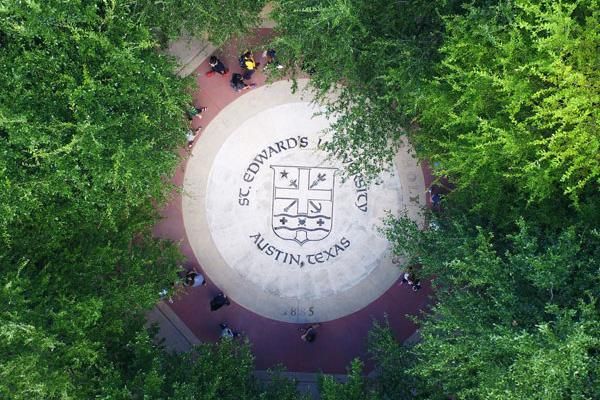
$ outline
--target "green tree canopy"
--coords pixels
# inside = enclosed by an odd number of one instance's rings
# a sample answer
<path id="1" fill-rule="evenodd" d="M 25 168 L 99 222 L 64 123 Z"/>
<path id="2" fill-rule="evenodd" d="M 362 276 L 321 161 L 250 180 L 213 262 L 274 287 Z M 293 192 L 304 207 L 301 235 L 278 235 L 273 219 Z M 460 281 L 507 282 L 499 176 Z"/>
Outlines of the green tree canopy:
<path id="1" fill-rule="evenodd" d="M 432 307 L 420 322 L 423 341 L 412 349 L 397 351 L 389 333 L 377 328 L 371 348 L 382 371 L 376 385 L 379 397 L 410 398 L 402 384 L 408 382 L 420 398 L 509 399 L 596 398 L 600 392 L 598 346 L 599 215 L 600 135 L 598 130 L 599 76 L 599 4 L 594 0 L 563 2 L 539 0 L 455 2 L 311 1 L 281 1 L 274 14 L 280 34 L 274 41 L 288 72 L 310 75 L 314 89 L 323 97 L 331 90 L 339 94 L 327 107 L 338 119 L 331 127 L 333 138 L 326 146 L 335 155 L 351 162 L 348 172 L 374 177 L 392 161 L 400 135 L 408 134 L 420 160 L 429 159 L 440 182 L 449 180 L 451 188 L 436 211 L 426 215 L 431 228 L 423 232 L 404 219 L 390 219 L 384 229 L 397 252 L 408 256 L 411 262 L 422 265 L 421 276 L 434 278 L 435 296 Z M 343 394 L 346 388 L 330 385 L 328 395 Z"/>
<path id="2" fill-rule="evenodd" d="M 319 383 L 320 395 L 323 400 L 373 400 L 377 399 L 376 394 L 369 386 L 369 382 L 363 375 L 363 363 L 358 359 L 354 359 L 349 368 L 346 382 L 337 382 L 334 377 L 327 375 L 321 375 Z"/>
<path id="3" fill-rule="evenodd" d="M 417 2 L 281 0 L 273 13 L 279 35 L 273 41 L 288 71 L 310 73 L 313 86 L 321 96 L 333 88 L 340 95 L 328 104 L 329 112 L 339 117 L 331 127 L 334 135 L 327 148 L 339 157 L 352 160 L 347 173 L 362 173 L 372 178 L 390 165 L 401 134 L 409 134 L 421 157 L 434 161 L 439 175 L 449 175 L 465 196 L 473 197 L 475 212 L 484 205 L 498 214 L 503 203 L 484 202 L 506 191 L 514 191 L 514 202 L 552 202 L 563 193 L 574 206 L 587 201 L 599 182 L 600 150 L 598 126 L 599 75 L 598 36 L 598 2 L 594 0 L 563 2 L 522 0 L 513 2 L 474 2 L 449 1 Z M 485 184 L 493 179 L 497 185 Z"/>
<path id="4" fill-rule="evenodd" d="M 425 318 L 419 321 L 422 340 L 412 351 L 416 360 L 410 372 L 417 379 L 424 398 L 444 398 L 449 395 L 472 399 L 556 399 L 571 398 L 592 399 L 600 392 L 600 337 L 597 333 L 600 329 L 600 270 L 600 233 L 594 229 L 568 227 L 558 236 L 548 237 L 522 220 L 518 222 L 519 231 L 503 240 L 496 240 L 491 232 L 455 221 L 444 224 L 437 230 L 421 231 L 410 221 L 389 219 L 388 236 L 399 253 L 414 257 L 422 266 L 421 275 L 434 277 L 435 304 Z"/>
<path id="5" fill-rule="evenodd" d="M 439 58 L 437 48 L 440 44 L 442 28 L 439 9 L 450 10 L 457 7 L 454 3 L 423 1 L 398 2 L 353 0 L 301 1 L 279 0 L 272 15 L 277 23 L 273 45 L 286 68 L 283 73 L 310 74 L 311 82 L 320 100 L 327 103 L 328 112 L 338 118 L 330 129 L 335 133 L 327 148 L 338 156 L 351 161 L 346 172 L 350 175 L 361 173 L 372 178 L 388 167 L 395 154 L 401 135 L 415 127 L 416 103 L 424 94 L 423 80 L 431 75 L 436 62 Z M 340 94 L 333 100 L 327 100 L 327 92 L 333 89 Z"/>
<path id="6" fill-rule="evenodd" d="M 266 0 L 234 0 L 222 1 L 200 0 L 182 0 L 158 2 L 149 0 L 129 1 L 116 3 L 116 7 L 122 9 L 122 12 L 139 16 L 138 22 L 149 27 L 156 37 L 163 40 L 179 38 L 183 32 L 195 36 L 207 36 L 214 44 L 221 44 L 232 38 L 245 33 L 259 25 L 260 21 L 259 15 L 266 3 Z"/>
<path id="7" fill-rule="evenodd" d="M 412 136 L 422 156 L 438 162 L 437 172 L 452 177 L 458 191 L 471 198 L 477 212 L 486 211 L 493 214 L 506 214 L 507 210 L 515 209 L 514 219 L 524 204 L 563 202 L 567 200 L 576 205 L 590 201 L 600 182 L 600 132 L 598 128 L 598 103 L 600 99 L 600 56 L 598 52 L 600 13 L 598 2 L 585 0 L 570 2 L 536 1 L 523 0 L 484 7 L 471 5 L 465 15 L 448 15 L 444 20 L 446 35 L 441 51 L 443 58 L 436 70 L 436 79 L 432 80 L 420 120 L 423 130 Z"/>
<path id="8" fill-rule="evenodd" d="M 252 361 L 247 347 L 234 345 L 205 345 L 191 355 L 170 356 L 155 344 L 144 326 L 144 315 L 158 300 L 160 290 L 174 283 L 181 257 L 175 244 L 152 238 L 149 231 L 172 188 L 168 182 L 179 160 L 177 149 L 185 140 L 186 119 L 183 112 L 191 100 L 188 91 L 191 82 L 173 76 L 174 63 L 158 51 L 159 30 L 165 31 L 166 21 L 158 17 L 169 14 L 170 35 L 193 24 L 199 32 L 203 23 L 179 12 L 190 2 L 115 2 L 83 1 L 0 2 L 0 397 L 9 399 L 164 398 L 190 398 L 210 389 L 204 398 L 236 398 L 234 393 L 262 394 L 250 376 Z M 261 3 L 237 2 L 220 10 L 231 11 L 232 20 L 215 19 L 203 27 L 214 29 L 213 37 L 223 39 L 252 25 Z M 207 381 L 194 380 L 173 367 L 184 365 L 203 373 Z"/>

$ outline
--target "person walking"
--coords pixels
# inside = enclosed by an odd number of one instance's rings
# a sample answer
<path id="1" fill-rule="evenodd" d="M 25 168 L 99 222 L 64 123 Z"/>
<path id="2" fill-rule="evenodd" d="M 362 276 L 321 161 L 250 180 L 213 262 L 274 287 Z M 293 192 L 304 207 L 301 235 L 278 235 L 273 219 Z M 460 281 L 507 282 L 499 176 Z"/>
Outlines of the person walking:
<path id="1" fill-rule="evenodd" d="M 412 286 L 412 290 L 416 292 L 417 291 L 421 289 L 421 281 L 418 279 L 417 279 L 413 282 Z"/>
<path id="2" fill-rule="evenodd" d="M 310 343 L 315 341 L 316 339 L 316 329 L 321 325 L 319 324 L 313 324 L 306 328 L 300 328 L 300 331 L 304 333 L 301 335 L 301 339 L 306 342 Z"/>
<path id="3" fill-rule="evenodd" d="M 222 323 L 219 325 L 221 329 L 221 338 L 224 339 L 231 339 L 235 338 L 239 336 L 239 332 L 233 331 L 226 323 Z"/>
<path id="4" fill-rule="evenodd" d="M 211 311 L 215 311 L 222 307 L 226 305 L 230 305 L 230 303 L 227 296 L 220 292 L 212 299 L 210 303 L 210 307 Z"/>

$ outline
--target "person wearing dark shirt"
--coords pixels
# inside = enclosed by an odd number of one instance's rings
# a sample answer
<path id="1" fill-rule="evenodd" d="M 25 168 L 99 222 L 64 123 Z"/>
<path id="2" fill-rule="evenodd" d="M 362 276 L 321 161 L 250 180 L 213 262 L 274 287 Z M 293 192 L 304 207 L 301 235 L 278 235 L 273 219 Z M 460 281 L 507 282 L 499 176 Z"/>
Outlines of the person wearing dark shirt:
<path id="1" fill-rule="evenodd" d="M 209 60 L 209 64 L 211 68 L 211 71 L 210 71 L 206 74 L 211 75 L 217 73 L 223 76 L 227 74 L 228 70 L 224 64 L 215 56 L 211 56 Z"/>
<path id="2" fill-rule="evenodd" d="M 220 293 L 212 299 L 210 303 L 210 307 L 211 311 L 215 311 L 225 305 L 230 305 L 230 303 L 227 297 L 227 296 L 222 293 Z"/>
<path id="3" fill-rule="evenodd" d="M 249 85 L 245 83 L 243 78 L 241 74 L 235 73 L 234 73 L 231 80 L 230 84 L 233 89 L 237 92 L 244 90 L 250 89 L 255 86 L 255 84 L 251 84 Z"/>

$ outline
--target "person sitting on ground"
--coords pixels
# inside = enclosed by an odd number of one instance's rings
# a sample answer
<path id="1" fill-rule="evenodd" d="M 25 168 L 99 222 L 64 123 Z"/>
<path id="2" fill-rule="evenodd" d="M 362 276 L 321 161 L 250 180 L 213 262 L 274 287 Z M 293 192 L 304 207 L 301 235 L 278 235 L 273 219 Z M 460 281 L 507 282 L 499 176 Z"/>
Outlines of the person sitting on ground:
<path id="1" fill-rule="evenodd" d="M 419 279 L 417 279 L 413 282 L 412 286 L 412 290 L 416 292 L 417 291 L 421 289 L 421 283 Z"/>
<path id="2" fill-rule="evenodd" d="M 180 288 L 181 281 L 179 278 L 178 280 L 171 282 L 169 288 L 163 288 L 159 291 L 159 295 L 161 300 L 166 300 L 170 303 L 174 303 L 173 297 L 177 296 L 181 287 Z"/>
<path id="3" fill-rule="evenodd" d="M 401 281 L 400 281 L 399 285 L 406 283 L 411 286 L 413 291 L 418 291 L 421 287 L 421 281 L 417 277 L 415 271 L 421 267 L 421 264 L 413 264 L 415 265 L 410 265 L 402 275 Z"/>
<path id="4" fill-rule="evenodd" d="M 207 107 L 200 107 L 190 106 L 186 111 L 187 116 L 190 121 L 195 117 L 202 118 L 201 113 L 207 109 Z"/>
<path id="5" fill-rule="evenodd" d="M 196 137 L 198 136 L 202 128 L 201 126 L 196 129 L 197 130 L 192 131 L 192 129 L 189 129 L 186 134 L 187 144 L 188 142 L 188 148 L 190 148 L 192 147 Z"/>
<path id="6" fill-rule="evenodd" d="M 205 286 L 207 284 L 205 279 L 203 275 L 193 270 L 191 270 L 187 272 L 187 273 L 184 280 L 184 286 L 192 287 Z"/>
<path id="7" fill-rule="evenodd" d="M 264 67 L 263 70 L 266 70 L 268 66 L 274 63 L 275 64 L 277 69 L 281 69 L 284 67 L 276 61 L 276 51 L 273 49 L 269 49 L 263 53 L 263 58 L 264 56 L 266 58 L 266 62 Z"/>
<path id="8" fill-rule="evenodd" d="M 439 209 L 442 199 L 443 195 L 442 194 L 442 189 L 437 186 L 435 184 L 430 187 L 427 191 L 430 195 L 431 204 L 432 208 L 437 209 Z"/>
<path id="9" fill-rule="evenodd" d="M 306 328 L 300 328 L 301 332 L 303 332 L 304 333 L 300 336 L 302 340 L 310 343 L 315 341 L 316 337 L 316 329 L 321 325 L 319 324 L 313 324 Z"/>
<path id="10" fill-rule="evenodd" d="M 234 73 L 233 75 L 232 73 L 232 78 L 230 84 L 233 89 L 237 92 L 250 89 L 255 86 L 255 84 L 251 84 L 249 85 L 245 83 L 243 78 L 241 74 Z"/>
<path id="11" fill-rule="evenodd" d="M 404 272 L 401 279 L 400 285 L 406 283 L 410 286 L 412 286 L 415 278 L 413 273 L 409 272 Z"/>
<path id="12" fill-rule="evenodd" d="M 202 118 L 202 114 L 201 116 L 200 114 L 208 109 L 208 107 L 197 107 L 191 106 L 186 112 L 187 116 L 190 121 L 194 119 L 195 118 Z"/>
<path id="13" fill-rule="evenodd" d="M 211 56 L 209 60 L 209 64 L 211 68 L 211 70 L 206 73 L 207 76 L 211 76 L 215 73 L 217 73 L 223 76 L 228 74 L 228 70 L 224 64 L 215 56 Z"/>
<path id="14" fill-rule="evenodd" d="M 167 299 L 169 303 L 173 303 L 174 302 L 172 296 L 169 295 L 169 290 L 166 288 L 164 288 L 159 291 L 159 293 L 160 299 L 163 300 Z M 171 285 L 174 287 L 174 284 Z"/>
<path id="15" fill-rule="evenodd" d="M 406 268 L 406 269 L 402 276 L 401 280 L 400 285 L 407 283 L 411 287 L 414 283 L 416 279 L 415 270 L 415 265 L 411 265 Z"/>

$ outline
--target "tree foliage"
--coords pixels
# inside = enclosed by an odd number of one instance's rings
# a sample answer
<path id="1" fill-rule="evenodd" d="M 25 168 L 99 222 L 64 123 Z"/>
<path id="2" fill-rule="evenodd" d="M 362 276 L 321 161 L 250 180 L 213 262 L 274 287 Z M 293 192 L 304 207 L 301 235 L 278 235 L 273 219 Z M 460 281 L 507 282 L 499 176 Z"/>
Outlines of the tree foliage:
<path id="1" fill-rule="evenodd" d="M 261 394 L 251 377 L 252 360 L 247 347 L 230 344 L 201 346 L 195 353 L 183 356 L 169 355 L 156 345 L 144 326 L 144 314 L 158 301 L 159 291 L 175 281 L 181 256 L 175 244 L 151 238 L 150 230 L 157 218 L 156 210 L 172 191 L 168 181 L 178 162 L 177 147 L 184 143 L 186 120 L 183 111 L 190 101 L 190 81 L 174 77 L 172 60 L 158 52 L 159 34 L 167 25 L 162 16 L 168 15 L 170 35 L 191 24 L 201 29 L 201 22 L 179 12 L 185 3 L 83 1 L 0 2 L 0 397 L 9 399 L 160 398 L 237 398 L 237 393 Z M 221 17 L 204 26 L 222 39 L 251 25 L 253 18 L 244 19 L 247 24 Z M 237 2 L 235 15 L 254 15 L 259 3 Z M 195 380 L 184 374 L 185 365 L 208 381 Z"/>
<path id="2" fill-rule="evenodd" d="M 502 197 L 503 192 L 512 191 L 513 203 L 537 203 L 567 196 L 574 205 L 588 201 L 600 182 L 600 132 L 597 125 L 600 94 L 600 57 L 598 53 L 600 9 L 597 1 L 552 2 L 522 0 L 485 7 L 469 6 L 465 15 L 445 17 L 446 36 L 441 51 L 443 58 L 437 69 L 420 121 L 424 131 L 413 136 L 423 156 L 439 162 L 438 173 L 452 177 L 459 191 L 464 190 L 495 213 L 507 207 L 489 200 Z"/>
<path id="3" fill-rule="evenodd" d="M 493 197 L 506 190 L 515 190 L 515 201 L 540 202 L 564 192 L 575 205 L 599 183 L 598 81 L 598 3 L 594 0 L 562 2 L 524 0 L 512 2 L 465 2 L 457 1 L 411 2 L 353 1 L 332 0 L 324 2 L 304 1 L 279 1 L 274 13 L 279 36 L 273 41 L 289 71 L 310 73 L 313 87 L 324 100 L 327 91 L 335 89 L 340 95 L 329 102 L 328 111 L 339 119 L 330 126 L 335 135 L 327 147 L 336 156 L 352 160 L 347 173 L 362 173 L 372 178 L 389 165 L 395 153 L 400 135 L 407 133 L 418 147 L 420 155 L 439 162 L 438 172 L 460 183 L 460 190 L 471 190 L 465 196 Z M 496 180 L 498 185 L 484 185 L 489 180 Z"/>
<path id="4" fill-rule="evenodd" d="M 423 94 L 422 80 L 432 74 L 431 70 L 438 56 L 436 49 L 440 45 L 441 35 L 438 7 L 450 9 L 455 6 L 426 1 L 395 2 L 352 0 L 335 0 L 321 1 L 309 0 L 293 1 L 283 0 L 277 2 L 273 17 L 277 23 L 276 29 L 277 35 L 272 43 L 286 68 L 283 73 L 308 73 L 319 100 L 327 105 L 328 113 L 338 118 L 330 128 L 335 134 L 326 148 L 340 157 L 349 160 L 347 175 L 361 173 L 371 178 L 388 167 L 395 154 L 401 135 L 407 130 L 414 129 L 415 103 Z M 333 89 L 339 94 L 332 99 L 327 93 Z"/>
<path id="5" fill-rule="evenodd" d="M 600 394 L 598 341 L 599 217 L 600 134 L 598 130 L 599 74 L 599 4 L 594 0 L 563 2 L 540 0 L 454 2 L 310 1 L 281 1 L 274 13 L 280 35 L 273 41 L 289 73 L 310 74 L 312 87 L 324 99 L 332 95 L 327 111 L 338 118 L 332 125 L 333 138 L 326 146 L 334 155 L 351 161 L 347 174 L 362 173 L 371 178 L 391 164 L 400 135 L 408 134 L 419 158 L 431 160 L 435 174 L 451 182 L 451 189 L 435 212 L 426 213 L 432 229 L 422 231 L 405 219 L 389 219 L 384 230 L 397 251 L 422 267 L 421 276 L 434 278 L 436 292 L 433 306 L 419 322 L 423 341 L 412 349 L 401 349 L 384 327 L 375 328 L 371 348 L 379 366 L 379 378 L 373 387 L 381 398 L 411 398 L 405 387 L 411 387 L 418 398 L 511 399 L 597 398 Z M 347 387 L 329 385 L 328 396 L 343 395 Z"/>
<path id="6" fill-rule="evenodd" d="M 398 252 L 418 259 L 423 267 L 422 274 L 434 277 L 436 304 L 424 319 L 420 321 L 422 340 L 413 350 L 416 361 L 410 372 L 421 382 L 426 394 L 423 398 L 443 398 L 450 393 L 462 398 L 485 399 L 531 399 L 594 398 L 600 391 L 600 338 L 597 333 L 600 328 L 600 272 L 598 268 L 600 253 L 600 236 L 597 230 L 573 227 L 565 228 L 560 235 L 553 237 L 542 235 L 522 220 L 518 222 L 519 230 L 504 240 L 496 240 L 491 232 L 453 221 L 433 231 L 420 231 L 411 221 L 389 219 L 389 236 Z"/>
<path id="7" fill-rule="evenodd" d="M 415 365 L 416 358 L 414 353 L 409 346 L 404 346 L 396 340 L 394 333 L 387 323 L 382 324 L 375 321 L 369 334 L 368 347 L 372 357 L 376 364 L 375 377 L 372 384 L 378 395 L 378 399 L 385 400 L 390 400 L 394 399 L 399 400 L 410 399 L 414 397 L 415 389 L 421 387 L 419 378 L 409 373 L 410 369 Z"/>
<path id="8" fill-rule="evenodd" d="M 118 3 L 118 7 L 122 7 L 124 12 L 139 15 L 142 23 L 150 27 L 152 31 L 158 38 L 163 40 L 179 38 L 183 32 L 195 36 L 205 36 L 215 44 L 221 44 L 234 37 L 245 33 L 259 25 L 260 21 L 259 15 L 266 3 L 266 0 L 235 0 L 221 1 L 199 0 L 182 0 L 158 2 L 149 0 L 141 0 Z"/>
<path id="9" fill-rule="evenodd" d="M 334 377 L 327 375 L 320 376 L 319 387 L 321 399 L 326 400 L 373 400 L 377 399 L 376 394 L 370 387 L 368 379 L 363 376 L 363 363 L 358 359 L 354 359 L 349 368 L 346 382 L 337 382 Z"/>
<path id="10" fill-rule="evenodd" d="M 421 275 L 435 277 L 436 302 L 420 322 L 423 341 L 411 349 L 400 348 L 387 327 L 376 327 L 371 337 L 371 351 L 378 365 L 378 380 L 364 379 L 360 360 L 352 363 L 347 384 L 324 377 L 321 384 L 323 398 L 444 398 L 451 396 L 467 399 L 591 399 L 599 396 L 599 222 L 598 45 L 598 0 L 563 2 L 520 0 L 511 2 L 316 0 L 278 0 L 273 15 L 279 27 L 273 45 L 286 68 L 280 73 L 310 74 L 315 91 L 335 120 L 327 149 L 350 162 L 347 173 L 373 178 L 393 160 L 401 135 L 408 134 L 421 158 L 430 158 L 438 175 L 445 175 L 456 185 L 439 210 L 428 215 L 437 228 L 421 232 L 407 220 L 388 219 L 386 232 L 395 249 L 423 267 Z M 171 188 L 166 184 L 178 161 L 175 148 L 183 143 L 189 82 L 172 76 L 173 62 L 156 50 L 184 31 L 221 42 L 254 26 L 264 2 L 240 0 L 227 2 L 75 1 L 0 1 L 0 397 L 20 399 L 116 398 L 202 398 L 295 399 L 292 383 L 276 380 L 274 385 L 261 389 L 251 377 L 252 361 L 247 345 L 234 342 L 200 346 L 187 355 L 167 355 L 143 327 L 143 313 L 157 301 L 159 290 L 175 280 L 180 256 L 173 244 L 152 238 L 149 231 Z"/>

